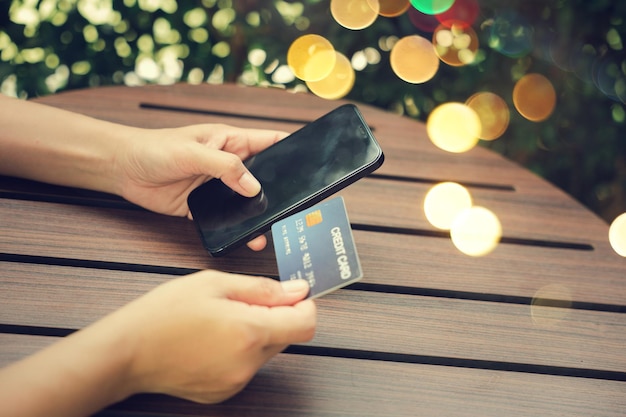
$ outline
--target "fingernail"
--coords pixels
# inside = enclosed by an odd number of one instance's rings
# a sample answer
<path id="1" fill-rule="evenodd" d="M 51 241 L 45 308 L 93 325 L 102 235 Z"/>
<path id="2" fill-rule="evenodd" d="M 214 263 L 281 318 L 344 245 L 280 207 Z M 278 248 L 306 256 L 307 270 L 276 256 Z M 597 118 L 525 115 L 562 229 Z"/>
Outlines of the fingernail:
<path id="1" fill-rule="evenodd" d="M 239 184 L 249 195 L 253 196 L 259 193 L 261 189 L 261 185 L 258 181 L 253 175 L 246 171 L 239 179 Z"/>
<path id="2" fill-rule="evenodd" d="M 281 282 L 283 289 L 286 293 L 302 293 L 309 290 L 309 285 L 307 281 L 303 279 L 297 279 Z"/>

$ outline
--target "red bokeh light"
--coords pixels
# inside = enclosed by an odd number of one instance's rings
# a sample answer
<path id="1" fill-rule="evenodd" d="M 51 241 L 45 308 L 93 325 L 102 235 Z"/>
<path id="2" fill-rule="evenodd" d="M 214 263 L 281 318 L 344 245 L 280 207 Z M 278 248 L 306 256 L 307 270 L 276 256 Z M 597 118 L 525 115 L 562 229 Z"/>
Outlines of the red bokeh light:
<path id="1" fill-rule="evenodd" d="M 458 25 L 461 24 L 463 28 L 472 26 L 478 17 L 480 10 L 480 8 L 477 0 L 456 0 L 450 9 L 435 16 L 437 20 L 447 27 L 451 27 L 452 22 Z"/>

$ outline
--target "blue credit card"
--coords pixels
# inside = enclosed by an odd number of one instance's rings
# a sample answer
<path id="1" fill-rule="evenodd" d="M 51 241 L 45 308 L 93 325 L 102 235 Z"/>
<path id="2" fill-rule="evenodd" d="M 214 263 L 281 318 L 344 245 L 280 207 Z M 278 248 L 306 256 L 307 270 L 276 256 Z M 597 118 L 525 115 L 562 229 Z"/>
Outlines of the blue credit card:
<path id="1" fill-rule="evenodd" d="M 306 279 L 310 286 L 309 298 L 315 298 L 362 279 L 362 272 L 343 198 L 335 197 L 275 223 L 272 227 L 272 234 L 279 272 L 280 280 Z"/>

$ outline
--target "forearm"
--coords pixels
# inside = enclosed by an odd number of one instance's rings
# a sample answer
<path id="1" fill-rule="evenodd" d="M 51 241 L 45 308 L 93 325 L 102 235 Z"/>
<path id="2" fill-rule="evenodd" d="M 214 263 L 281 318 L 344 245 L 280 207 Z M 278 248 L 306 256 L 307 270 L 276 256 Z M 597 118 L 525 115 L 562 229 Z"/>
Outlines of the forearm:
<path id="1" fill-rule="evenodd" d="M 132 134 L 133 128 L 115 124 L 32 102 L 0 96 L 0 174 L 21 177 L 56 184 L 96 190 L 119 194 L 116 172 L 115 156 L 118 148 Z"/>
<path id="2" fill-rule="evenodd" d="M 12 365 L 0 371 L 0 417 L 58 416 L 69 417 L 90 415 L 110 404 L 120 401 L 132 393 L 127 376 L 129 366 L 130 348 L 126 342 L 113 333 L 103 332 L 96 325 L 67 337 L 34 355 Z"/>

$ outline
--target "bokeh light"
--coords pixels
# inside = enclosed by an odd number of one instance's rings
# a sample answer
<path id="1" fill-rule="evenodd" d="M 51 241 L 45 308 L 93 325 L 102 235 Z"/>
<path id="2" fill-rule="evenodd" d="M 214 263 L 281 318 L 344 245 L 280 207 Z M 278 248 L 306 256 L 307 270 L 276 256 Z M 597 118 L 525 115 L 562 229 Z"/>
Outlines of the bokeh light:
<path id="1" fill-rule="evenodd" d="M 266 61 L 267 55 L 266 51 L 262 49 L 258 48 L 254 48 L 248 52 L 248 61 L 254 66 L 258 67 L 262 66 L 265 61 Z"/>
<path id="2" fill-rule="evenodd" d="M 370 26 L 375 21 L 379 14 L 380 8 L 379 0 L 330 0 L 330 10 L 333 17 L 337 23 L 346 28 L 354 30 L 359 30 Z"/>
<path id="3" fill-rule="evenodd" d="M 426 123 L 427 133 L 431 141 L 438 147 L 449 152 L 457 153 L 466 152 L 475 146 L 478 142 L 481 131 L 481 125 L 479 117 L 476 112 L 466 105 L 461 103 L 454 102 L 450 102 L 437 106 L 431 113 L 428 118 Z"/>
<path id="4" fill-rule="evenodd" d="M 481 92 L 473 95 L 467 100 L 465 104 L 476 112 L 481 122 L 481 131 L 479 138 L 485 140 L 494 140 L 498 138 L 505 132 L 508 127 L 510 119 L 510 113 L 507 103 L 499 96 L 490 92 Z"/>
<path id="5" fill-rule="evenodd" d="M 424 38 L 416 35 L 411 35 L 400 39 L 394 45 L 390 54 L 390 60 L 391 66 L 394 72 L 400 79 L 413 84 L 423 83 L 433 78 L 439 67 L 439 59 L 431 42 Z"/>
<path id="6" fill-rule="evenodd" d="M 379 14 L 385 17 L 396 17 L 401 15 L 407 11 L 410 6 L 410 0 L 379 0 L 380 7 Z"/>
<path id="7" fill-rule="evenodd" d="M 470 64 L 474 62 L 479 45 L 478 38 L 475 32 L 470 26 L 464 27 L 456 22 L 449 22 L 450 26 L 442 24 L 434 31 L 432 41 L 436 52 L 440 59 L 447 64 L 453 66 L 461 66 Z"/>
<path id="8" fill-rule="evenodd" d="M 477 0 L 455 0 L 453 5 L 449 9 L 442 13 L 435 15 L 437 20 L 446 26 L 451 28 L 451 22 L 454 22 L 464 28 L 466 28 L 474 24 L 479 14 L 480 10 Z"/>
<path id="9" fill-rule="evenodd" d="M 426 14 L 433 15 L 439 14 L 444 12 L 450 9 L 453 4 L 455 0 L 410 0 L 412 6 L 421 12 Z"/>
<path id="10" fill-rule="evenodd" d="M 526 55 L 533 49 L 533 27 L 523 18 L 517 13 L 511 10 L 505 10 L 493 19 L 488 42 L 493 49 L 509 57 L 518 58 Z"/>
<path id="11" fill-rule="evenodd" d="M 520 114 L 528 120 L 538 122 L 547 119 L 552 113 L 556 104 L 556 93 L 552 84 L 545 76 L 536 73 L 532 73 L 524 76 L 516 83 L 513 92 L 513 102 L 515 107 Z"/>
<path id="12" fill-rule="evenodd" d="M 365 69 L 368 65 L 375 65 L 380 63 L 381 57 L 380 52 L 376 48 L 368 47 L 364 49 L 356 52 L 355 52 L 351 59 L 351 63 L 353 68 L 357 71 L 361 71 Z"/>
<path id="13" fill-rule="evenodd" d="M 446 230 L 450 230 L 453 222 L 460 212 L 471 207 L 472 207 L 472 198 L 468 190 L 460 184 L 452 182 L 443 182 L 432 187 L 427 193 L 424 200 L 424 209 L 425 215 L 430 224 L 439 229 Z"/>
<path id="14" fill-rule="evenodd" d="M 284 84 L 292 82 L 295 78 L 293 73 L 288 66 L 284 65 L 279 65 L 273 72 L 271 76 L 272 81 L 278 84 Z"/>
<path id="15" fill-rule="evenodd" d="M 318 81 L 328 76 L 334 68 L 336 56 L 333 45 L 325 38 L 319 35 L 311 34 L 307 34 L 298 38 L 290 45 L 287 55 L 287 61 L 288 65 L 293 72 L 295 76 L 304 81 Z"/>
<path id="16" fill-rule="evenodd" d="M 613 249 L 621 256 L 626 257 L 626 213 L 622 214 L 613 220 L 609 229 L 609 241 Z"/>
<path id="17" fill-rule="evenodd" d="M 425 14 L 416 9 L 412 7 L 408 10 L 407 14 L 411 23 L 418 29 L 424 32 L 432 32 L 438 27 L 441 22 L 438 20 L 436 16 Z"/>
<path id="18" fill-rule="evenodd" d="M 213 15 L 211 21 L 213 27 L 217 30 L 223 33 L 230 33 L 232 30 L 232 24 L 236 18 L 236 12 L 232 7 L 228 7 L 217 10 Z"/>
<path id="19" fill-rule="evenodd" d="M 348 94 L 354 85 L 355 79 L 355 72 L 349 59 L 339 52 L 335 52 L 336 55 L 335 64 L 330 74 L 324 79 L 316 81 L 307 81 L 306 85 L 316 95 L 323 98 L 332 100 L 341 98 Z"/>
<path id="20" fill-rule="evenodd" d="M 479 257 L 486 255 L 494 250 L 500 241 L 502 234 L 502 230 L 500 222 L 496 215 L 491 211 L 483 207 L 478 206 L 474 206 L 460 212 L 452 223 L 450 232 L 452 241 L 456 248 L 466 255 Z"/>
<path id="21" fill-rule="evenodd" d="M 572 296 L 570 290 L 562 284 L 550 284 L 540 288 L 533 296 L 530 307 L 532 320 L 537 325 L 544 327 L 550 327 L 556 325 L 568 316 L 571 312 L 572 300 Z"/>
<path id="22" fill-rule="evenodd" d="M 623 97 L 624 99 L 623 91 L 619 91 L 620 87 L 626 79 L 626 59 L 621 61 L 615 57 L 610 55 L 608 55 L 596 60 L 593 66 L 592 73 L 593 81 L 597 88 L 608 97 L 616 101 L 620 101 L 624 102 Z M 623 72 L 621 67 L 625 70 Z"/>

